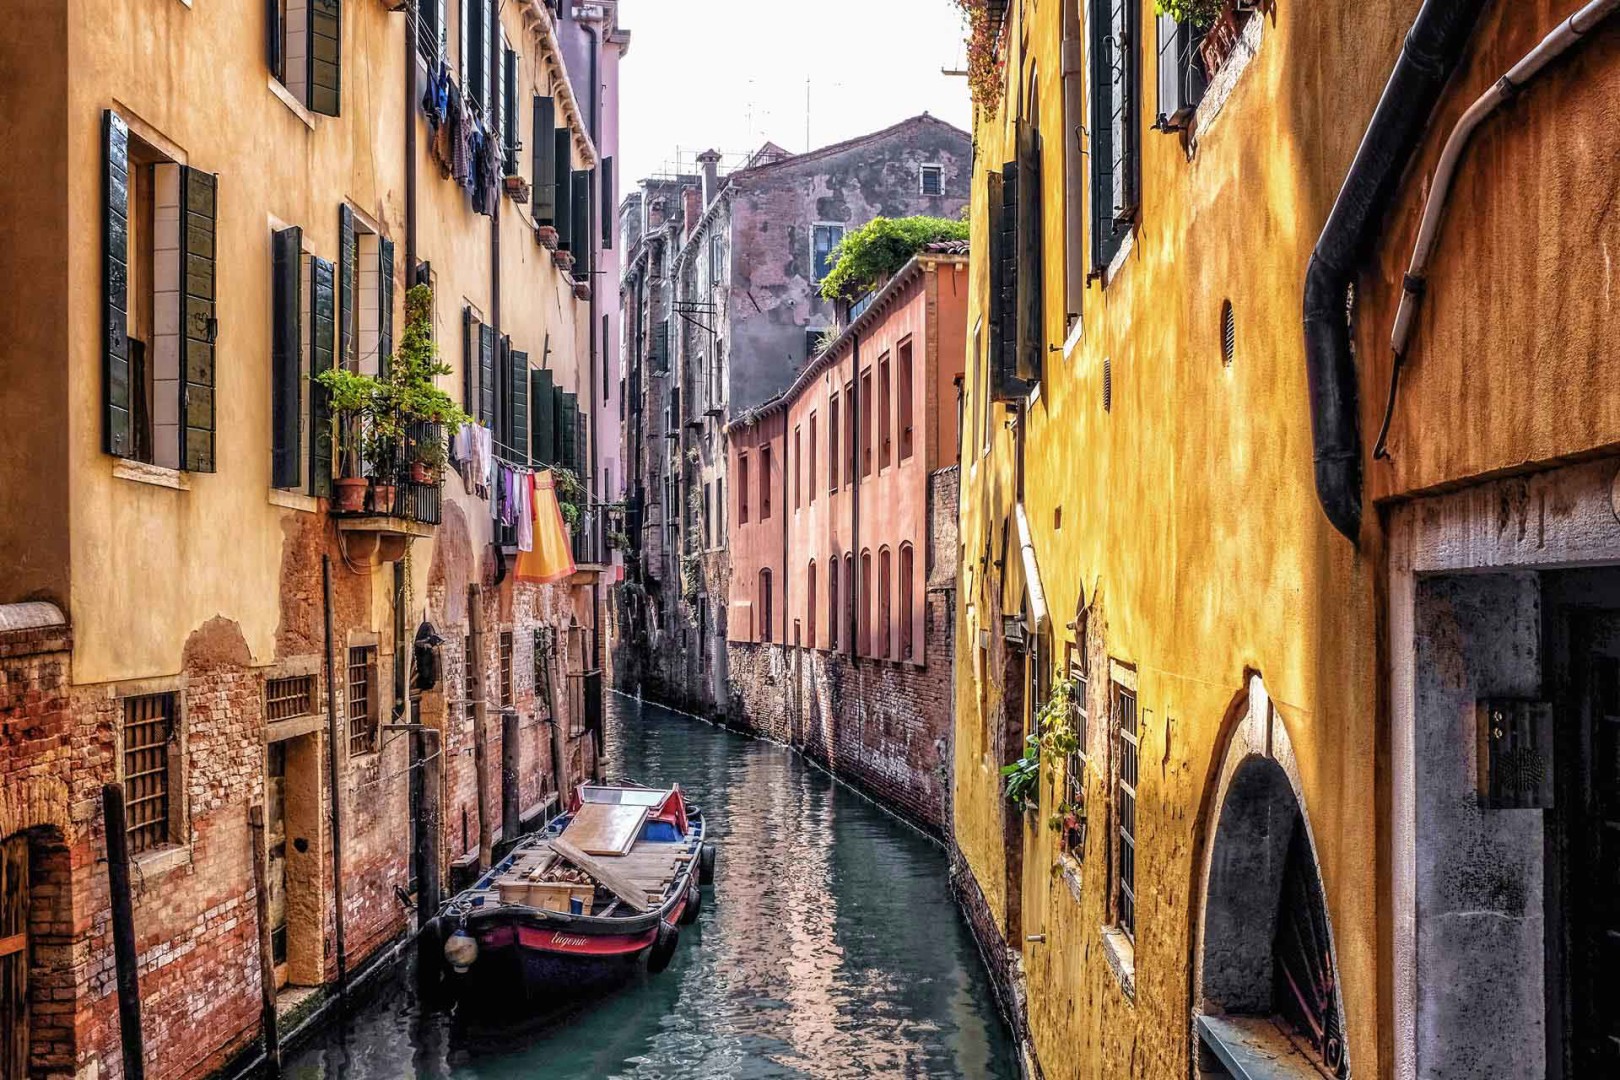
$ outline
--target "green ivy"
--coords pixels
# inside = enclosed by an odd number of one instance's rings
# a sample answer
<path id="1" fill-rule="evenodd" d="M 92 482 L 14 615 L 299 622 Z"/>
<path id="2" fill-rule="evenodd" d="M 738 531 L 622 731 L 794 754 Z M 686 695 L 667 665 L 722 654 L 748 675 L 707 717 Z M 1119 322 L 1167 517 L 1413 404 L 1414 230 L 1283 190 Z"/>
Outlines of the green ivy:
<path id="1" fill-rule="evenodd" d="M 969 239 L 969 225 L 966 221 L 924 216 L 891 219 L 879 216 L 848 233 L 833 251 L 834 265 L 819 287 L 824 300 L 853 300 L 903 268 L 912 257 L 933 242 Z"/>
<path id="2" fill-rule="evenodd" d="M 1158 14 L 1173 17 L 1177 22 L 1190 24 L 1196 27 L 1206 27 L 1212 24 L 1226 5 L 1226 0 L 1155 0 L 1155 9 Z"/>

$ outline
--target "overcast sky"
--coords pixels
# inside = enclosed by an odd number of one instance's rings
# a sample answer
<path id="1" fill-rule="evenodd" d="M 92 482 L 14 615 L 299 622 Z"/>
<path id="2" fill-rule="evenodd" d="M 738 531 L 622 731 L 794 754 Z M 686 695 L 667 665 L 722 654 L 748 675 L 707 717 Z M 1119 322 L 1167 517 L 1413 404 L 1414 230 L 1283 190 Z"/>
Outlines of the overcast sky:
<path id="1" fill-rule="evenodd" d="M 967 129 L 971 115 L 965 78 L 941 75 L 941 68 L 965 66 L 962 22 L 954 0 L 620 0 L 619 23 L 633 34 L 621 75 L 621 193 L 646 176 L 712 146 L 729 156 L 746 154 L 768 139 L 796 153 L 806 150 L 806 82 L 809 78 L 809 146 L 817 147 L 869 132 L 925 111 Z"/>

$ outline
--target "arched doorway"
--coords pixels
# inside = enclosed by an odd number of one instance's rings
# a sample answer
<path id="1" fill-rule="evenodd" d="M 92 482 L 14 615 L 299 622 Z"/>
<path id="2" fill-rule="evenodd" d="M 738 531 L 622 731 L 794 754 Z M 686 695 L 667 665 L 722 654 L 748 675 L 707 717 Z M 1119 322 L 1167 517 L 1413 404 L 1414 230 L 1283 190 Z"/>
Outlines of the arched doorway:
<path id="1" fill-rule="evenodd" d="M 1299 1077 L 1350 1076 L 1334 945 L 1313 844 L 1289 738 L 1257 675 L 1251 679 L 1246 712 L 1231 733 L 1218 777 L 1210 837 L 1205 849 L 1194 977 L 1194 1077 L 1245 1076 L 1253 1063 L 1268 1062 L 1277 1076 L 1288 1076 L 1287 1066 L 1297 1066 Z"/>
<path id="2" fill-rule="evenodd" d="M 52 1070 L 72 1068 L 75 1041 L 71 941 L 63 929 L 71 926 L 68 852 L 56 829 L 36 828 L 17 832 L 0 840 L 0 1080 L 20 1080 Z"/>

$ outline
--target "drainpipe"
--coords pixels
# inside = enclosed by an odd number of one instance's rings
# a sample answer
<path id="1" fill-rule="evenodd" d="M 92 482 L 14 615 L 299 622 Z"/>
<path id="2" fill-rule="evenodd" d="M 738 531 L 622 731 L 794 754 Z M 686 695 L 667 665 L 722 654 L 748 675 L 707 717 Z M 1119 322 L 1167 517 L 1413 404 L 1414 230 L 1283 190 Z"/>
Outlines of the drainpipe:
<path id="1" fill-rule="evenodd" d="M 1373 456 L 1386 457 L 1385 447 L 1394 406 L 1399 373 L 1405 361 L 1411 332 L 1426 289 L 1426 272 L 1437 238 L 1447 199 L 1462 155 L 1475 131 L 1500 107 L 1508 102 L 1551 61 L 1575 45 L 1599 23 L 1620 8 L 1620 0 L 1592 0 L 1559 25 L 1473 103 L 1451 131 L 1435 169 L 1391 334 L 1393 361 L 1389 399 Z"/>
<path id="2" fill-rule="evenodd" d="M 1362 485 L 1357 383 L 1346 309 L 1356 265 L 1375 239 L 1376 229 L 1483 8 L 1484 0 L 1424 0 L 1394 67 L 1308 264 L 1304 292 L 1304 338 L 1318 500 L 1332 525 L 1355 544 L 1359 539 L 1362 511 Z"/>
<path id="3" fill-rule="evenodd" d="M 860 400 L 860 334 L 856 332 L 851 334 L 851 392 L 846 406 L 851 410 L 849 428 L 855 435 L 846 449 L 850 466 L 851 488 L 851 543 L 850 552 L 853 557 L 849 564 L 852 568 L 848 588 L 855 601 L 850 607 L 847 639 L 848 651 L 852 660 L 857 658 L 858 630 L 861 606 L 867 599 L 861 586 L 860 515 L 859 493 L 861 470 L 860 446 L 864 434 L 861 423 Z"/>
<path id="4" fill-rule="evenodd" d="M 598 350 L 606 345 L 598 336 L 598 282 L 594 280 L 600 256 L 600 229 L 594 228 L 587 214 L 588 242 L 597 252 L 588 263 L 590 288 L 588 301 L 590 362 L 589 367 L 590 440 L 589 455 L 591 472 L 587 485 L 587 492 L 597 491 L 600 455 L 600 437 L 597 395 L 597 363 L 606 364 L 606 356 L 598 357 Z M 580 24 L 589 42 L 590 106 L 588 117 L 589 131 L 593 146 L 598 146 L 600 99 L 599 56 L 600 36 L 595 26 L 587 22 Z M 601 623 L 601 573 L 597 572 L 590 587 L 592 608 L 592 662 L 598 671 L 603 667 L 603 639 Z M 599 492 L 590 502 L 596 507 L 594 533 L 591 539 L 593 562 L 605 563 L 604 536 L 605 512 L 601 508 L 609 493 Z M 601 747 L 593 739 L 594 756 L 600 768 Z M 599 189 L 601 164 L 599 160 L 596 179 Z M 609 209 L 604 206 L 599 209 L 604 215 Z M 587 206 L 591 200 L 588 191 Z"/>
<path id="5" fill-rule="evenodd" d="M 410 0 L 407 9 L 407 23 L 404 47 L 405 56 L 404 73 L 404 137 L 405 209 L 404 231 L 405 279 L 407 292 L 415 280 L 417 243 L 417 177 L 416 164 L 417 148 L 416 115 L 417 91 L 415 74 L 417 40 L 420 32 L 419 17 L 419 4 L 435 0 Z"/>

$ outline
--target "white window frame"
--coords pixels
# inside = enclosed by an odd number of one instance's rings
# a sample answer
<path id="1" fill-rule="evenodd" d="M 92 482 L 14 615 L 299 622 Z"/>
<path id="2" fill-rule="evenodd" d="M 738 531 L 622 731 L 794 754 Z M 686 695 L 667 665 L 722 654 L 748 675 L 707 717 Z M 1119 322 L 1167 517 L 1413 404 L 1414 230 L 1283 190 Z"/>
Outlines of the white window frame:
<path id="1" fill-rule="evenodd" d="M 944 197 L 944 175 L 942 163 L 920 163 L 918 176 L 919 180 L 919 194 L 929 197 Z M 931 169 L 938 175 L 938 192 L 929 192 L 924 178 Z"/>
<path id="2" fill-rule="evenodd" d="M 819 284 L 826 276 L 818 274 L 816 248 L 816 240 L 819 231 L 823 229 L 837 229 L 837 239 L 829 245 L 829 259 L 828 272 L 832 269 L 831 253 L 847 234 L 847 227 L 843 222 L 818 221 L 811 224 L 810 248 L 810 267 L 812 284 Z"/>

